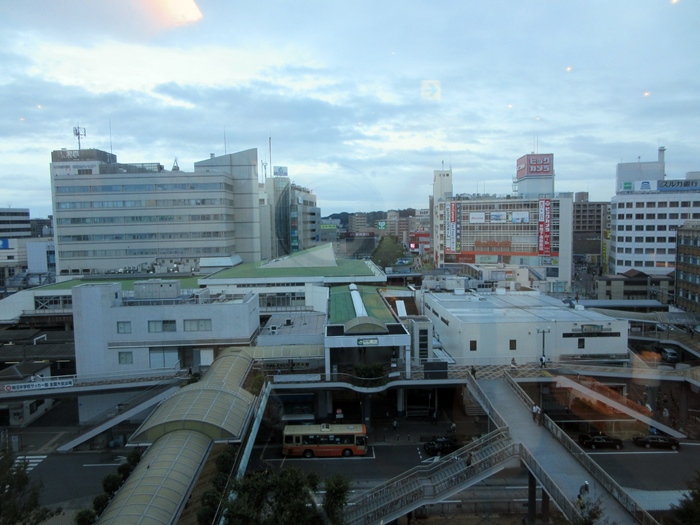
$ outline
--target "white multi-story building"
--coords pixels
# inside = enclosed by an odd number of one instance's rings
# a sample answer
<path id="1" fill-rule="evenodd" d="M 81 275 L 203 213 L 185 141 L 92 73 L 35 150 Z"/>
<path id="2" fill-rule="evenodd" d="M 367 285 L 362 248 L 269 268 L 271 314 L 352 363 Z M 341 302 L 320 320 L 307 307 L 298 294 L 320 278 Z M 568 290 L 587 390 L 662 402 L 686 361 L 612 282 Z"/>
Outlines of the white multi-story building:
<path id="1" fill-rule="evenodd" d="M 657 161 L 618 164 L 616 194 L 611 201 L 611 219 L 610 252 L 608 256 L 608 272 L 616 274 L 624 273 L 632 269 L 652 275 L 666 275 L 674 271 L 676 259 L 676 230 L 687 221 L 700 219 L 700 175 L 696 172 L 688 173 L 685 179 L 670 180 L 665 178 L 664 148 L 659 148 Z"/>
<path id="2" fill-rule="evenodd" d="M 144 272 L 156 269 L 162 271 L 196 271 L 201 258 L 239 255 L 243 261 L 260 261 L 260 224 L 256 149 L 215 157 L 195 163 L 195 172 L 181 171 L 176 163 L 169 172 L 160 163 L 118 164 L 116 155 L 99 150 L 64 150 L 52 151 L 51 173 L 57 264 L 59 274 L 64 275 L 121 271 Z"/>
<path id="3" fill-rule="evenodd" d="M 451 170 L 434 171 L 432 233 L 436 268 L 441 268 L 451 264 L 496 264 L 520 266 L 530 268 L 532 285 L 546 292 L 566 291 L 571 283 L 573 193 L 553 193 L 554 181 L 552 155 L 533 155 L 524 156 L 526 168 L 532 161 L 534 167 L 547 166 L 547 173 L 537 172 L 532 176 L 523 168 L 524 175 L 518 175 L 517 185 L 521 192 L 514 195 L 499 196 L 493 195 L 453 194 Z"/>
<path id="4" fill-rule="evenodd" d="M 241 295 L 225 294 L 212 294 L 210 289 L 181 290 L 179 280 L 155 279 L 134 282 L 133 292 L 124 292 L 119 282 L 87 283 L 72 288 L 72 310 L 75 333 L 75 357 L 77 373 L 84 377 L 154 376 L 161 371 L 167 374 L 177 370 L 210 365 L 221 349 L 236 345 L 247 346 L 252 344 L 260 326 L 260 311 L 257 294 L 250 291 Z M 97 396 L 85 396 L 81 401 L 81 421 L 88 419 L 96 408 L 106 403 Z M 119 403 L 125 394 L 114 394 L 113 404 Z"/>

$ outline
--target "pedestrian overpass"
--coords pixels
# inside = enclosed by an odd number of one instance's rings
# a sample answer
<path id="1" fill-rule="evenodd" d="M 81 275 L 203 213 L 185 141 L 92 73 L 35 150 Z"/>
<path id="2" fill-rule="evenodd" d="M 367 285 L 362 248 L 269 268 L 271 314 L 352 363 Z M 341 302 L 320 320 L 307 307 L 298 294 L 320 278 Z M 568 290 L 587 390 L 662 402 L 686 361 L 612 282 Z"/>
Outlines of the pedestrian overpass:
<path id="1" fill-rule="evenodd" d="M 541 512 L 543 521 L 548 522 L 550 502 L 554 503 L 568 520 L 573 521 L 580 515 L 574 503 L 583 480 L 591 480 L 593 496 L 598 498 L 607 518 L 620 525 L 637 523 L 656 524 L 656 520 L 636 502 L 553 422 L 546 416 L 542 425 L 533 421 L 531 415 L 531 400 L 507 373 L 502 379 L 484 379 L 477 381 L 468 376 L 467 383 L 470 391 L 497 427 L 494 431 L 430 465 L 420 465 L 350 501 L 345 516 L 347 525 L 387 523 L 424 505 L 438 503 L 504 469 L 523 464 L 529 472 L 528 495 L 528 523 L 534 523 L 537 506 L 537 484 L 541 487 Z M 470 454 L 472 459 L 469 465 L 466 459 Z"/>

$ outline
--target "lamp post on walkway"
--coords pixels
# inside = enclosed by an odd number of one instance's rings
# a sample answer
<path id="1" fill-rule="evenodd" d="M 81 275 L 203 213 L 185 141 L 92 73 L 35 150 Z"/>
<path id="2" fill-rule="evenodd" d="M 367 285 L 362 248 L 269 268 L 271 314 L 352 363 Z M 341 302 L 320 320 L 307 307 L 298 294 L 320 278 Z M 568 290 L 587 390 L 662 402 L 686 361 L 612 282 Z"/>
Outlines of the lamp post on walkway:
<path id="1" fill-rule="evenodd" d="M 542 335 L 542 351 L 541 364 L 543 368 L 546 361 L 545 352 L 545 334 L 550 333 L 552 328 L 548 327 L 545 329 L 537 329 L 537 334 L 541 333 Z"/>

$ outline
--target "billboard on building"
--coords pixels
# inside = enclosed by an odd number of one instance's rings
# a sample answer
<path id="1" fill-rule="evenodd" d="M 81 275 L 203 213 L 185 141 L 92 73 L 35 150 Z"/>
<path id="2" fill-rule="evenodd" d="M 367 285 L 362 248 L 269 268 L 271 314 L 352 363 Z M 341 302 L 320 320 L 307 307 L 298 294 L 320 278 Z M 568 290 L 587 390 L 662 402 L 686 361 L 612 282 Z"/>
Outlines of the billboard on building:
<path id="1" fill-rule="evenodd" d="M 530 175 L 542 176 L 545 175 L 554 176 L 553 161 L 553 154 L 529 154 L 521 157 L 517 160 L 516 171 L 516 178 L 520 179 Z"/>
<path id="2" fill-rule="evenodd" d="M 538 217 L 538 255 L 548 256 L 551 255 L 551 199 L 540 199 L 538 206 L 539 210 Z"/>
<path id="3" fill-rule="evenodd" d="M 288 168 L 285 166 L 274 166 L 273 169 L 273 175 L 276 176 L 282 176 L 287 177 L 288 175 Z"/>
<path id="4" fill-rule="evenodd" d="M 4 238 L 0 239 L 0 249 L 9 249 L 9 239 L 7 238 Z"/>
<path id="5" fill-rule="evenodd" d="M 483 212 L 470 212 L 469 217 L 469 222 L 473 224 L 481 224 L 486 222 L 485 217 L 485 213 Z"/>
<path id="6" fill-rule="evenodd" d="M 490 222 L 495 223 L 503 223 L 507 222 L 507 213 L 502 211 L 498 211 L 500 212 L 490 212 Z"/>
<path id="7" fill-rule="evenodd" d="M 448 215 L 446 223 L 445 240 L 445 253 L 459 253 L 461 250 L 461 204 L 456 202 L 451 202 L 449 206 Z"/>
<path id="8" fill-rule="evenodd" d="M 516 224 L 521 223 L 529 223 L 529 212 L 525 211 L 516 211 L 512 212 L 512 223 Z"/>

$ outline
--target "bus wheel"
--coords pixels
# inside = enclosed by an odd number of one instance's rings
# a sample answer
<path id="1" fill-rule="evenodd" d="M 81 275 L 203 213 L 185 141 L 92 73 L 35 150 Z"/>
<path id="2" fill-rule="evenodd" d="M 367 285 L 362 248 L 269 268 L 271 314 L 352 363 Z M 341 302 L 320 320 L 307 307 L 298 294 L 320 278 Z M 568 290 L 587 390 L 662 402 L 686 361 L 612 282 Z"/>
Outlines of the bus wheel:
<path id="1" fill-rule="evenodd" d="M 303 454 L 304 457 L 307 458 L 312 458 L 314 455 L 312 450 L 305 450 Z"/>
<path id="2" fill-rule="evenodd" d="M 345 457 L 351 457 L 353 454 L 351 450 L 349 449 L 344 449 L 342 455 Z"/>

